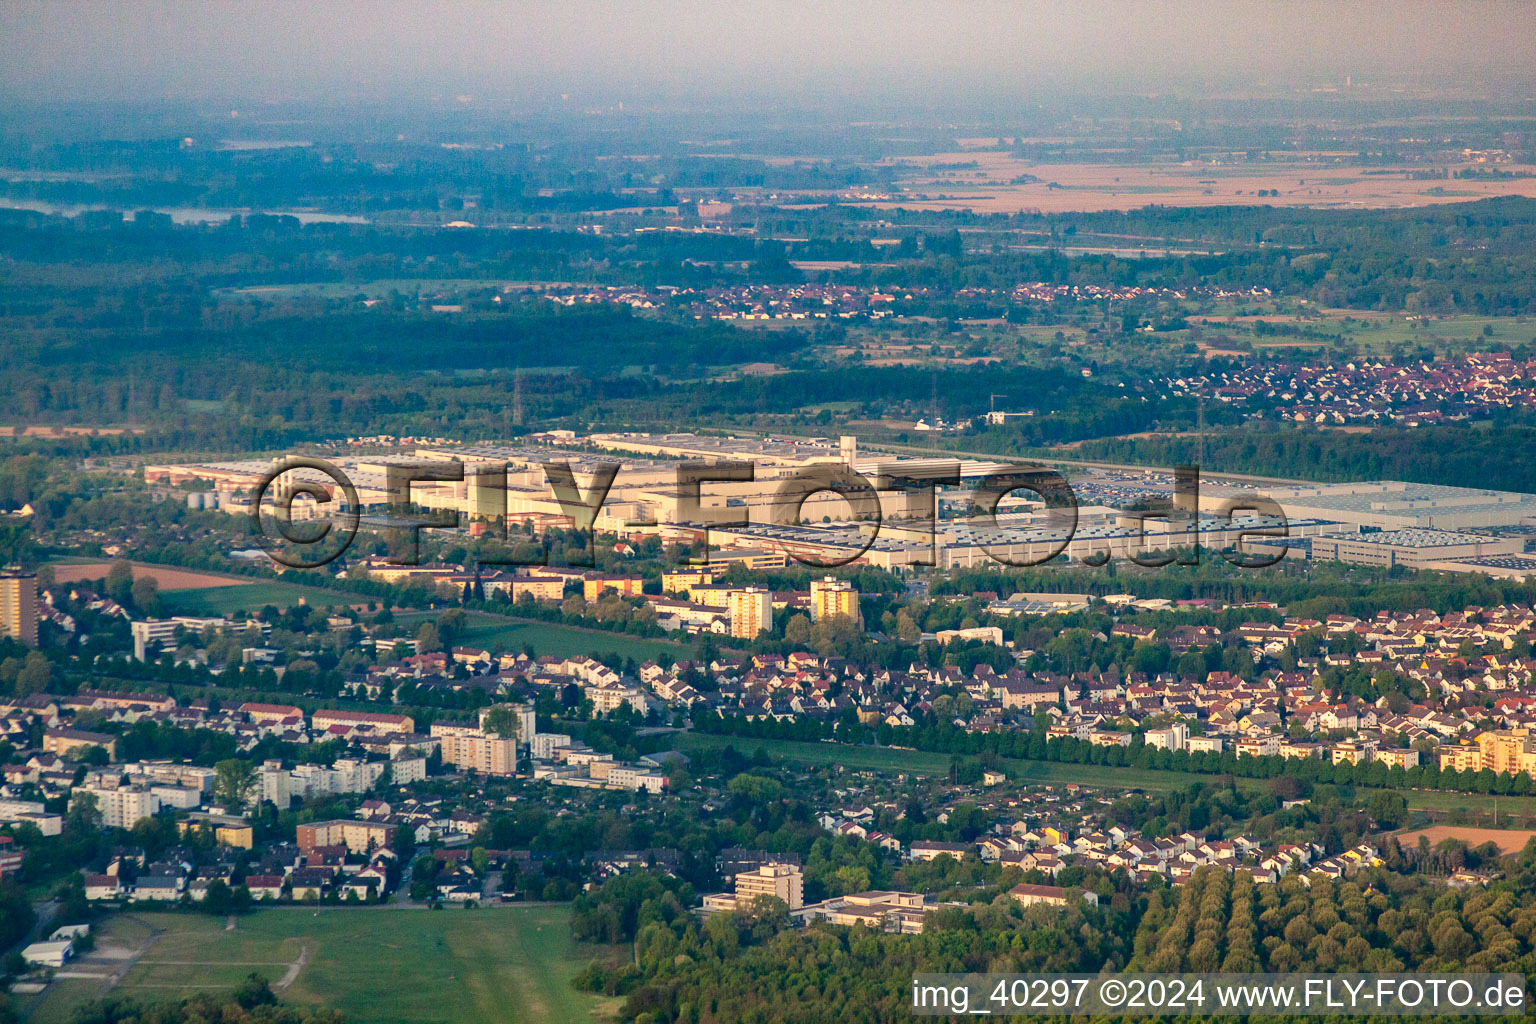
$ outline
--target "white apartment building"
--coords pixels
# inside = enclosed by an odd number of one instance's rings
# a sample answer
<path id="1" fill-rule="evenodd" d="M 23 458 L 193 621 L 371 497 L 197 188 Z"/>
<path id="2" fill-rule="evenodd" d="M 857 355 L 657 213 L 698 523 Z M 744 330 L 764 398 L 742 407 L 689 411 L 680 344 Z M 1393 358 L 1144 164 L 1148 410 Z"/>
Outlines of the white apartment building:
<path id="1" fill-rule="evenodd" d="M 518 744 L 516 740 L 476 731 L 470 734 L 461 733 L 439 736 L 443 762 L 458 768 L 490 775 L 507 776 L 516 774 Z"/>
<path id="2" fill-rule="evenodd" d="M 1146 745 L 1158 749 L 1176 751 L 1185 749 L 1189 738 L 1188 726 L 1180 721 L 1161 729 L 1148 730 L 1144 737 Z"/>
<path id="3" fill-rule="evenodd" d="M 284 769 L 280 761 L 273 760 L 265 761 L 259 770 L 256 792 L 261 800 L 269 801 L 282 810 L 287 808 L 294 796 L 308 800 L 318 796 L 364 792 L 376 786 L 388 763 L 339 758 L 333 766 L 313 765 L 300 765 L 291 770 Z"/>
<path id="4" fill-rule="evenodd" d="M 526 746 L 537 731 L 535 710 L 531 705 L 523 704 L 511 705 L 517 716 L 518 724 L 517 741 Z M 479 731 L 484 732 L 486 719 L 491 711 L 496 705 L 480 709 L 479 714 Z M 437 735 L 436 726 L 432 735 Z"/>
<path id="5" fill-rule="evenodd" d="M 636 765 L 617 762 L 607 763 L 606 775 L 602 777 L 609 785 L 637 791 L 643 789 L 654 794 L 658 794 L 665 790 L 667 780 L 666 776 L 653 770 Z M 600 777 L 597 768 L 603 762 L 595 762 L 588 768 L 594 778 Z"/>
<path id="6" fill-rule="evenodd" d="M 791 910 L 799 910 L 803 905 L 803 874 L 800 868 L 788 864 L 775 863 L 762 865 L 756 871 L 740 872 L 735 877 L 735 894 L 739 903 L 748 902 L 759 896 L 771 896 L 785 902 Z"/>
<path id="7" fill-rule="evenodd" d="M 225 619 L 184 616 L 179 616 L 168 619 L 132 621 L 129 626 L 134 645 L 134 655 L 137 660 L 146 661 L 148 645 L 152 643 L 166 644 L 172 641 L 178 627 L 185 627 L 189 632 L 199 633 L 206 628 L 222 629 L 229 624 Z"/>
<path id="8" fill-rule="evenodd" d="M 60 815 L 46 813 L 43 803 L 34 801 L 12 800 L 0 800 L 0 824 L 15 824 L 28 823 L 36 826 L 43 835 L 52 836 L 60 834 L 62 827 L 62 819 Z"/>
<path id="9" fill-rule="evenodd" d="M 565 734 L 556 734 L 534 733 L 530 740 L 530 754 L 532 758 L 539 760 L 549 760 L 554 758 L 556 750 L 563 747 L 568 747 L 572 745 L 572 738 Z"/>
<path id="10" fill-rule="evenodd" d="M 406 785 L 416 782 L 424 781 L 427 776 L 426 765 L 426 758 L 421 756 L 395 758 L 389 762 L 392 782 L 396 785 Z"/>
<path id="11" fill-rule="evenodd" d="M 134 787 L 110 786 L 96 784 L 76 787 L 71 795 L 71 808 L 82 795 L 94 796 L 105 827 L 129 829 L 138 822 L 159 812 L 161 806 L 159 797 L 149 790 Z"/>
<path id="12" fill-rule="evenodd" d="M 585 696 L 592 700 L 594 708 L 598 713 L 608 713 L 625 704 L 629 704 L 638 714 L 644 714 L 647 709 L 647 698 L 644 691 L 631 687 L 590 687 L 586 689 Z"/>

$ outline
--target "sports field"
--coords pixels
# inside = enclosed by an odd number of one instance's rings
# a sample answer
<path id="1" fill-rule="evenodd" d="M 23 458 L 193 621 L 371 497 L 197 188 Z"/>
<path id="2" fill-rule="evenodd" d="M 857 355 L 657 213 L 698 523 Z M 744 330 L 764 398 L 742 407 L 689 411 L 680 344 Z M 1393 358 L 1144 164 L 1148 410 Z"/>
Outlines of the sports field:
<path id="1" fill-rule="evenodd" d="M 150 913 L 121 915 L 102 924 L 97 947 L 130 947 L 139 954 L 113 992 L 149 999 L 174 998 L 194 991 L 231 989 L 254 970 L 267 978 L 284 1001 L 333 1007 L 355 1024 L 573 1024 L 594 1020 L 605 1000 L 573 990 L 569 980 L 591 960 L 624 955 L 608 947 L 578 946 L 570 939 L 566 906 L 531 906 L 431 911 L 387 908 L 267 909 L 237 918 L 231 931 L 223 918 L 189 914 Z M 38 1024 L 67 1019 L 69 1010 L 93 995 L 79 986 L 46 996 L 31 1017 Z"/>

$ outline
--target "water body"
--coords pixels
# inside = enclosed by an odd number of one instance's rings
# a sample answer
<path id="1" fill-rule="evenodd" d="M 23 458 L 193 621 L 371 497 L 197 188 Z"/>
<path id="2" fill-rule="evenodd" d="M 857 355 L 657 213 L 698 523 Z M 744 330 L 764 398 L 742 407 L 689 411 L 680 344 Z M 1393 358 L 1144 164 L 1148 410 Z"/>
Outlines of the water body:
<path id="1" fill-rule="evenodd" d="M 303 148 L 312 147 L 312 142 L 305 140 L 269 140 L 247 139 L 219 139 L 213 148 L 220 151 L 236 152 L 241 151 L 258 151 L 288 148 Z"/>
<path id="2" fill-rule="evenodd" d="M 1111 255 L 1116 257 L 1132 259 L 1175 256 L 1202 256 L 1211 254 L 1210 250 L 1201 250 L 1155 247 L 1139 247 L 1135 248 L 1080 245 L 1074 246 L 1025 245 L 1015 244 L 1008 247 L 1013 250 L 1059 252 L 1067 256 L 1102 255 Z"/>
<path id="3" fill-rule="evenodd" d="M 361 224 L 372 223 L 372 219 L 360 216 L 305 210 L 258 210 L 235 208 L 159 207 L 149 207 L 153 212 L 169 215 L 175 223 L 184 224 L 207 223 L 222 223 L 233 217 L 257 214 L 294 217 L 302 223 L 342 223 Z M 26 209 L 53 215 L 72 217 L 87 211 L 114 209 L 119 208 L 98 204 L 55 203 L 44 201 L 0 199 L 0 209 Z M 125 212 L 125 216 L 132 216 L 130 210 Z"/>

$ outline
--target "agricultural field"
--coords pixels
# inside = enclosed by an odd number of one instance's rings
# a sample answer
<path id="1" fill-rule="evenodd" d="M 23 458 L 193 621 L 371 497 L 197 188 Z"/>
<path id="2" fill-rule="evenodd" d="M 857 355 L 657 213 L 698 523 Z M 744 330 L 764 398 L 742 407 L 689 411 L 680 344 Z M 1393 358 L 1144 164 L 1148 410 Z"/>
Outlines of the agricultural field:
<path id="1" fill-rule="evenodd" d="M 620 955 L 608 947 L 578 946 L 569 938 L 568 911 L 563 905 L 432 911 L 385 908 L 271 908 L 236 918 L 232 930 L 224 918 L 172 913 L 132 914 L 109 919 L 101 928 L 98 947 L 130 949 L 137 955 L 112 992 L 153 999 L 172 998 L 197 991 L 231 989 L 252 972 L 264 975 L 285 1002 L 332 1007 L 357 1024 L 573 1024 L 596 1020 L 605 1000 L 576 991 L 569 982 L 590 960 Z M 99 979 L 66 987 L 58 981 L 31 1013 L 34 1024 L 66 1021 L 70 1011 L 104 983 Z"/>
<path id="2" fill-rule="evenodd" d="M 215 293 L 223 298 L 269 301 L 294 298 L 347 299 L 358 297 L 387 298 L 397 293 L 413 297 L 447 291 L 508 289 L 527 283 L 508 280 L 487 280 L 467 278 L 446 279 L 436 278 L 380 278 L 360 281 L 335 282 L 325 281 L 305 281 L 281 284 L 215 289 Z"/>
<path id="3" fill-rule="evenodd" d="M 1327 342 L 1275 333 L 1259 341 L 1247 337 L 1260 319 L 1273 327 L 1294 326 L 1305 331 L 1342 335 L 1365 352 L 1387 356 L 1395 349 L 1427 349 L 1439 354 L 1506 350 L 1536 341 L 1536 323 L 1525 317 L 1503 317 L 1464 315 L 1418 316 L 1402 313 L 1301 307 L 1292 312 L 1263 313 L 1199 314 L 1190 316 L 1190 322 L 1202 324 L 1209 332 L 1229 330 L 1258 349 L 1320 347 Z"/>
<path id="4" fill-rule="evenodd" d="M 1400 834 L 1396 838 L 1405 849 L 1415 846 L 1422 835 L 1433 849 L 1446 840 L 1461 841 L 1474 848 L 1490 842 L 1495 843 L 1503 856 L 1518 853 L 1536 836 L 1536 831 L 1528 829 L 1496 829 L 1459 826 L 1438 825 Z"/>
<path id="5" fill-rule="evenodd" d="M 135 578 L 154 578 L 162 595 L 174 591 L 203 590 L 253 585 L 251 580 L 205 572 L 136 562 L 131 563 Z M 86 580 L 100 580 L 107 576 L 112 563 L 107 561 L 55 562 L 53 568 L 55 580 L 61 584 Z"/>
<path id="6" fill-rule="evenodd" d="M 1168 207 L 1255 205 L 1341 209 L 1396 209 L 1499 196 L 1536 195 L 1536 177 L 1495 180 L 1462 179 L 1447 181 L 1413 180 L 1402 170 L 1367 175 L 1352 167 L 1277 162 L 1241 167 L 1187 166 L 1180 164 L 1036 164 L 1007 152 L 969 151 L 900 157 L 899 162 L 911 169 L 897 181 L 903 192 L 867 204 L 874 209 L 957 210 L 990 213 L 1132 210 L 1154 203 Z M 976 169 L 937 174 L 931 165 L 976 164 Z M 1526 172 L 1533 168 L 1511 165 L 1508 170 Z"/>
<path id="7" fill-rule="evenodd" d="M 360 596 L 278 580 L 264 580 L 132 561 L 134 578 L 153 577 L 157 582 L 165 614 L 198 615 L 221 615 L 231 612 L 258 610 L 267 605 L 287 608 L 302 602 L 314 606 L 343 606 L 366 602 Z M 97 559 L 62 558 L 51 562 L 56 582 L 104 579 L 112 563 Z"/>

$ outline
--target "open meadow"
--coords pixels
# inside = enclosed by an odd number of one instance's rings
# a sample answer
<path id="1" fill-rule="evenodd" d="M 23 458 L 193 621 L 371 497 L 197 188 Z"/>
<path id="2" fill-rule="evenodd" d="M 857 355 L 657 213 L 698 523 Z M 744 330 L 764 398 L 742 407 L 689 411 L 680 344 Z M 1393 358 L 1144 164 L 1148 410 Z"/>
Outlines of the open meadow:
<path id="1" fill-rule="evenodd" d="M 686 657 L 689 648 L 672 640 L 638 636 L 558 623 L 510 617 L 476 611 L 469 611 L 469 626 L 453 640 L 456 645 L 515 652 L 530 644 L 537 655 L 561 657 L 613 654 L 642 662 L 666 651 L 676 658 Z M 407 625 L 433 620 L 437 613 L 397 612 L 397 621 Z"/>
<path id="2" fill-rule="evenodd" d="M 276 581 L 248 581 L 246 586 L 215 586 L 162 593 L 161 600 L 170 614 L 212 616 L 244 611 L 255 612 L 268 605 L 285 608 L 303 603 L 316 607 L 339 607 L 366 603 L 366 598 L 343 592 Z"/>
<path id="3" fill-rule="evenodd" d="M 221 917 L 171 913 L 124 914 L 107 920 L 101 927 L 97 947 L 137 955 L 117 958 L 117 970 L 131 960 L 112 993 L 151 999 L 172 998 L 198 991 L 231 989 L 253 971 L 266 977 L 285 1002 L 336 1008 L 353 1024 L 570 1024 L 595 1020 L 605 1001 L 572 989 L 570 981 L 590 960 L 617 955 L 609 947 L 577 946 L 570 937 L 566 906 L 528 906 L 434 911 L 386 908 L 270 908 L 236 918 L 231 929 Z M 56 981 L 29 1018 L 36 1024 L 61 1022 L 109 979 Z"/>
<path id="4" fill-rule="evenodd" d="M 952 755 L 890 747 L 852 746 L 842 744 L 716 735 L 690 732 L 677 735 L 676 745 L 681 751 L 718 750 L 730 745 L 748 757 L 761 748 L 771 757 L 806 765 L 826 766 L 835 765 L 857 770 L 906 771 L 919 776 L 944 775 L 949 769 Z M 1224 776 L 1183 771 L 1005 758 L 997 759 L 996 766 L 1014 780 L 1043 784 L 1073 784 L 1097 788 L 1164 792 L 1197 783 L 1214 784 Z M 1448 791 L 1399 789 L 1409 809 L 1443 817 L 1457 813 L 1490 814 L 1496 809 L 1500 820 L 1536 820 L 1536 796 L 1499 796 Z M 1271 779 L 1235 777 L 1236 786 L 1253 791 L 1270 789 Z M 959 755 L 961 762 L 977 761 L 975 756 Z M 1354 787 L 1359 794 L 1373 792 L 1367 787 Z"/>

